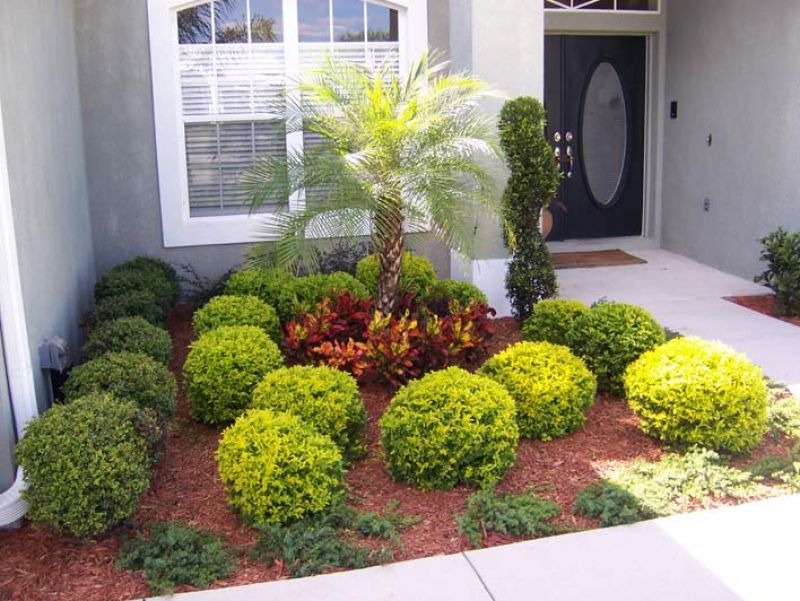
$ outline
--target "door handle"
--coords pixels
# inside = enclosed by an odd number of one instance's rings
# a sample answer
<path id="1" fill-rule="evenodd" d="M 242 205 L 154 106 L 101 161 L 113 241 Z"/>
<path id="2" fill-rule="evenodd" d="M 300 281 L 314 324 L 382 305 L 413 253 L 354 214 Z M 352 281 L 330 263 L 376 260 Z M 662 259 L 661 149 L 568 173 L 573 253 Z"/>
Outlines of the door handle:
<path id="1" fill-rule="evenodd" d="M 566 150 L 567 162 L 568 164 L 566 176 L 568 178 L 572 178 L 573 174 L 573 167 L 574 161 L 573 150 L 571 145 L 567 145 Z"/>

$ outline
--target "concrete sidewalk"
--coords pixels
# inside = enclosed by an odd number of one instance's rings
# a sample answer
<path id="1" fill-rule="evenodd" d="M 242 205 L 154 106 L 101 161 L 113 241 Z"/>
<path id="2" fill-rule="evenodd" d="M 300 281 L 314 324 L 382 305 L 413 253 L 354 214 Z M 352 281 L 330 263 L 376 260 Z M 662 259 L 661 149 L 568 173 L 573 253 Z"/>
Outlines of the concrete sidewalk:
<path id="1" fill-rule="evenodd" d="M 646 264 L 618 267 L 558 270 L 560 294 L 563 298 L 574 298 L 590 303 L 603 299 L 632 303 L 646 308 L 666 327 L 685 334 L 723 342 L 745 354 L 762 368 L 769 377 L 788 385 L 800 395 L 800 327 L 766 316 L 724 300 L 722 297 L 767 294 L 769 290 L 752 282 L 720 271 L 667 251 L 652 249 L 636 249 L 629 252 L 646 260 Z M 482 263 L 479 274 L 481 288 L 492 291 L 489 300 L 501 316 L 511 313 L 504 289 L 505 262 L 499 260 Z"/>
<path id="2" fill-rule="evenodd" d="M 740 506 L 671 517 L 633 525 L 572 534 L 494 548 L 325 576 L 261 584 L 160 598 L 181 601 L 758 601 L 797 601 L 800 597 L 796 576 L 796 549 L 800 534 L 800 496 L 789 496 Z"/>

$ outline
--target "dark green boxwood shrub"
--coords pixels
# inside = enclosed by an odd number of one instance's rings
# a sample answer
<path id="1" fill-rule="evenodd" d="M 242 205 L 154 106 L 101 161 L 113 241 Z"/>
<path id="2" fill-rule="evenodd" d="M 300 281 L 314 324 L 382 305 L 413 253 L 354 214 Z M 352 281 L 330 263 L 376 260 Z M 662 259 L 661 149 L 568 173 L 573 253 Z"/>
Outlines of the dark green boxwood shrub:
<path id="1" fill-rule="evenodd" d="M 211 299 L 208 303 L 194 313 L 193 322 L 196 336 L 201 336 L 209 331 L 222 326 L 240 326 L 244 325 L 255 326 L 263 329 L 276 344 L 280 344 L 282 340 L 281 324 L 275 309 L 257 297 L 245 295 L 238 296 L 230 295 L 222 295 Z"/>
<path id="2" fill-rule="evenodd" d="M 346 460 L 358 457 L 364 451 L 364 430 L 366 423 L 366 413 L 356 380 L 348 373 L 328 367 L 295 366 L 276 370 L 268 374 L 256 388 L 253 394 L 252 408 L 291 412 L 313 426 L 321 433 L 330 436 L 340 449 Z"/>
<path id="3" fill-rule="evenodd" d="M 297 278 L 283 270 L 275 268 L 254 268 L 235 273 L 228 279 L 225 290 L 228 295 L 243 295 L 256 296 L 275 309 L 282 323 L 287 323 L 296 317 L 298 306 L 298 301 L 295 287 Z"/>
<path id="4" fill-rule="evenodd" d="M 555 198 L 561 178 L 560 169 L 553 150 L 545 136 L 546 113 L 539 100 L 529 97 L 521 97 L 507 102 L 502 109 L 499 122 L 500 140 L 505 153 L 510 174 L 503 198 L 503 211 L 507 225 L 506 242 L 512 254 L 506 278 L 506 287 L 513 313 L 521 320 L 526 319 L 539 301 L 554 296 L 557 290 L 556 276 L 549 251 L 541 236 L 539 225 L 541 211 Z"/>
<path id="5" fill-rule="evenodd" d="M 140 316 L 153 325 L 160 327 L 165 326 L 167 311 L 164 306 L 157 303 L 155 295 L 151 291 L 141 290 L 105 298 L 96 303 L 95 307 L 87 319 L 87 325 L 92 329 L 100 324 L 126 317 Z"/>
<path id="6" fill-rule="evenodd" d="M 597 377 L 599 390 L 620 396 L 624 393 L 623 376 L 626 368 L 642 354 L 665 342 L 665 331 L 648 312 L 637 306 L 614 302 L 595 305 L 588 313 L 577 319 L 568 337 L 569 345 L 577 355 L 581 357 Z"/>
<path id="7" fill-rule="evenodd" d="M 215 426 L 226 425 L 234 420 L 245 411 L 250 404 L 253 391 L 258 383 L 270 372 L 283 366 L 283 357 L 279 348 L 262 329 L 254 326 L 222 326 L 206 333 L 193 343 L 184 366 L 186 388 L 193 419 Z"/>
<path id="8" fill-rule="evenodd" d="M 695 338 L 680 338 L 669 342 L 645 354 L 629 367 L 624 378 L 628 403 L 639 418 L 642 431 L 670 444 L 689 446 L 696 445 L 720 451 L 739 453 L 747 452 L 758 444 L 767 429 L 768 393 L 762 371 L 742 355 L 719 343 L 705 341 Z"/>
<path id="9" fill-rule="evenodd" d="M 80 538 L 90 538 L 100 535 L 130 517 L 137 508 L 139 500 L 150 484 L 152 457 L 148 434 L 141 431 L 142 426 L 152 425 L 153 414 L 136 406 L 133 402 L 123 401 L 104 395 L 90 395 L 66 405 L 58 405 L 29 423 L 15 451 L 16 459 L 23 470 L 26 486 L 22 496 L 29 505 L 28 516 L 33 522 L 46 524 L 58 533 L 67 533 Z"/>
<path id="10" fill-rule="evenodd" d="M 524 340 L 535 342 L 549 342 L 555 344 L 567 346 L 569 342 L 569 335 L 574 325 L 575 321 L 590 311 L 589 307 L 580 301 L 564 299 L 545 299 L 535 305 L 531 314 L 524 322 L 522 326 L 522 334 Z"/>
<path id="11" fill-rule="evenodd" d="M 581 359 L 573 355 L 568 348 L 545 342 L 524 342 L 512 346 L 491 358 L 481 367 L 480 373 L 503 385 L 515 401 L 517 418 L 521 436 L 546 440 L 570 434 L 583 425 L 587 411 L 594 403 L 597 387 L 595 378 Z"/>
<path id="12" fill-rule="evenodd" d="M 497 482 L 514 463 L 519 431 L 516 423 L 514 401 L 502 386 L 483 376 L 471 374 L 459 368 L 450 368 L 445 370 L 431 373 L 420 379 L 411 382 L 397 392 L 380 421 L 381 441 L 390 472 L 396 480 L 409 483 L 424 490 L 449 489 L 462 483 L 484 488 Z"/>
<path id="13" fill-rule="evenodd" d="M 450 314 L 451 304 L 458 309 L 464 309 L 471 304 L 477 304 L 488 305 L 488 300 L 485 294 L 474 284 L 467 282 L 449 279 L 443 279 L 435 282 L 428 292 L 423 300 L 428 309 L 440 316 Z"/>
<path id="14" fill-rule="evenodd" d="M 800 231 L 791 234 L 782 227 L 759 240 L 763 248 L 760 256 L 760 260 L 767 263 L 767 270 L 755 279 L 763 283 L 775 292 L 778 307 L 786 314 L 794 316 L 800 315 Z"/>
<path id="15" fill-rule="evenodd" d="M 435 283 L 437 279 L 436 272 L 431 262 L 427 258 L 413 255 L 409 252 L 404 252 L 401 262 L 401 271 L 399 283 L 399 295 L 413 294 L 418 297 L 424 298 L 428 291 Z M 377 292 L 379 275 L 379 264 L 377 254 L 372 254 L 359 261 L 356 268 L 356 278 L 362 282 L 370 294 L 374 296 Z"/>
<path id="16" fill-rule="evenodd" d="M 334 299 L 344 293 L 348 293 L 352 297 L 356 299 L 366 299 L 370 297 L 370 293 L 363 283 L 350 274 L 342 272 L 327 274 L 314 274 L 299 278 L 295 282 L 300 311 L 311 311 L 324 299 Z"/>
<path id="17" fill-rule="evenodd" d="M 97 328 L 93 329 L 83 349 L 83 355 L 85 359 L 93 359 L 110 352 L 124 352 L 141 353 L 149 356 L 164 365 L 168 365 L 172 354 L 172 342 L 169 333 L 165 330 L 151 324 L 141 316 L 133 316 L 99 324 Z"/>
<path id="18" fill-rule="evenodd" d="M 98 280 L 95 286 L 95 300 L 99 302 L 104 299 L 143 290 L 152 292 L 156 303 L 166 308 L 176 301 L 180 292 L 180 286 L 177 274 L 169 265 L 157 259 L 142 257 L 119 265 L 105 272 Z"/>
<path id="19" fill-rule="evenodd" d="M 275 413 L 269 410 L 252 410 L 237 419 L 235 423 L 224 431 L 216 454 L 220 477 L 226 488 L 230 505 L 240 511 L 246 521 L 255 524 L 283 523 L 321 512 L 344 498 L 345 493 L 343 460 L 340 451 L 332 440 L 291 413 Z"/>
<path id="20" fill-rule="evenodd" d="M 188 584 L 204 590 L 214 583 L 232 574 L 237 563 L 235 558 L 222 538 L 213 532 L 197 530 L 187 525 L 178 523 L 155 523 L 150 526 L 149 538 L 139 533 L 135 539 L 126 540 L 123 544 L 120 555 L 116 563 L 118 568 L 144 572 L 151 592 L 158 595 L 172 593 L 177 586 Z"/>
<path id="21" fill-rule="evenodd" d="M 177 390 L 175 379 L 167 367 L 148 356 L 141 353 L 118 352 L 105 354 L 76 367 L 71 371 L 63 388 L 65 398 L 69 402 L 92 393 L 108 393 L 120 399 L 132 401 L 141 407 L 151 409 L 164 418 L 174 413 Z"/>

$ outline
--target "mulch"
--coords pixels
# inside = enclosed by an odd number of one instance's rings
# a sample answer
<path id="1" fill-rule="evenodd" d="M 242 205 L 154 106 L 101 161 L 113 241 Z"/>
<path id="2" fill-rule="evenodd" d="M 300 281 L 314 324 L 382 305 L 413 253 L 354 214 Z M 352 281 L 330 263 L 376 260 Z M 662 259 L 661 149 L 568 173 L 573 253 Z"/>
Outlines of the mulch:
<path id="1" fill-rule="evenodd" d="M 779 306 L 774 295 L 768 294 L 766 295 L 736 296 L 728 297 L 724 297 L 724 299 L 749 309 L 781 320 L 800 327 L 800 316 L 796 317 L 788 317 L 782 314 Z"/>
<path id="2" fill-rule="evenodd" d="M 181 378 L 181 368 L 193 335 L 190 309 L 178 306 L 168 320 L 175 351 L 171 366 L 180 384 L 179 408 L 173 421 L 151 490 L 143 497 L 140 508 L 126 528 L 120 528 L 97 541 L 81 542 L 24 524 L 21 529 L 0 533 L 0 600 L 37 600 L 119 601 L 144 597 L 149 591 L 142 575 L 114 568 L 120 537 L 154 521 L 178 520 L 222 534 L 232 545 L 244 550 L 257 539 L 253 529 L 243 524 L 227 504 L 213 458 L 220 432 L 190 420 Z M 605 469 L 639 459 L 656 460 L 664 453 L 660 445 L 640 434 L 636 419 L 625 404 L 615 399 L 600 397 L 589 413 L 585 425 L 573 435 L 549 442 L 521 440 L 515 465 L 500 484 L 498 489 L 517 492 L 532 488 L 542 496 L 558 503 L 564 509 L 558 523 L 567 530 L 596 527 L 593 521 L 572 516 L 571 509 L 578 491 L 600 478 Z M 369 416 L 367 429 L 369 452 L 365 458 L 356 462 L 347 476 L 353 505 L 361 510 L 380 511 L 395 501 L 401 513 L 420 517 L 419 523 L 402 532 L 402 544 L 395 561 L 464 551 L 470 547 L 458 533 L 454 516 L 462 512 L 471 490 L 463 486 L 454 490 L 424 493 L 391 480 L 385 468 L 379 442 L 378 420 L 391 399 L 391 390 L 376 384 L 361 388 Z M 282 579 L 288 577 L 280 563 L 270 568 L 242 556 L 237 573 L 212 588 Z M 521 339 L 517 325 L 512 318 L 495 320 L 497 334 L 490 344 L 492 354 Z M 489 533 L 485 547 L 514 542 L 514 538 Z M 773 449 L 774 442 L 767 442 L 757 455 Z M 177 592 L 195 590 L 187 586 Z"/>

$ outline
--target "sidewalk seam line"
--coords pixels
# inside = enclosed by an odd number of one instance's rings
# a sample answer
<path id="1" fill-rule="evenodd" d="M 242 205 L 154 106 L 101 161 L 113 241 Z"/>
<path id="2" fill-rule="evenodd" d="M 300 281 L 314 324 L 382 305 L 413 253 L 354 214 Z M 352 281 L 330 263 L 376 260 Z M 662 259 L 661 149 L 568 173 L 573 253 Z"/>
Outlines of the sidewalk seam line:
<path id="1" fill-rule="evenodd" d="M 487 585 L 483 578 L 469 558 L 465 552 L 461 552 L 461 554 L 468 564 L 478 579 L 491 600 L 492 601 L 496 601 L 495 597 Z"/>

